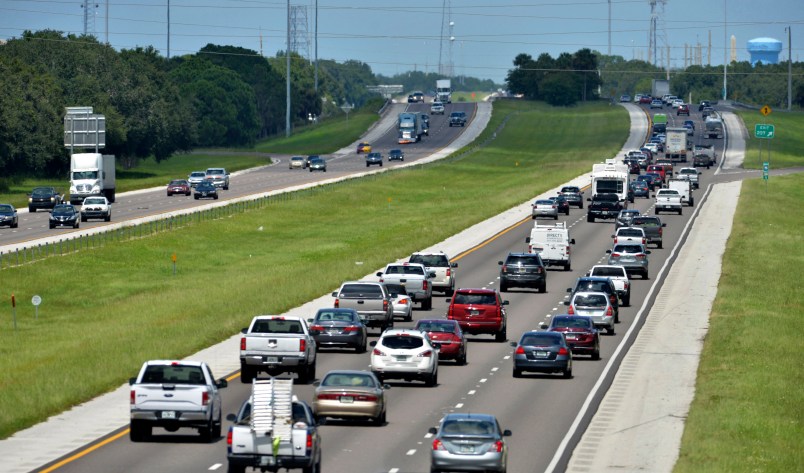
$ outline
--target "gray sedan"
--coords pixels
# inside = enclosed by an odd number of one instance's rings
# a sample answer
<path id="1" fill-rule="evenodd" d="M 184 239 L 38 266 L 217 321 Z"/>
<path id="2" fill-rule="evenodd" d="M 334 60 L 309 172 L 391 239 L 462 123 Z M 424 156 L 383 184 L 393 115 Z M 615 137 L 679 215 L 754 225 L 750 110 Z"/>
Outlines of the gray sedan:
<path id="1" fill-rule="evenodd" d="M 535 201 L 532 205 L 532 219 L 535 219 L 539 217 L 550 217 L 556 220 L 558 219 L 558 207 L 556 203 L 550 200 L 546 199 L 541 199 Z"/>
<path id="2" fill-rule="evenodd" d="M 523 334 L 518 343 L 510 342 L 515 348 L 513 360 L 513 377 L 518 378 L 522 376 L 523 372 L 562 373 L 564 378 L 572 378 L 572 353 L 563 333 L 553 332 L 530 331 Z"/>
<path id="3" fill-rule="evenodd" d="M 651 252 L 644 247 L 646 246 L 639 244 L 616 244 L 612 249 L 605 252 L 609 254 L 607 265 L 619 265 L 624 267 L 628 274 L 640 274 L 643 279 L 649 279 L 649 263 L 648 256 Z"/>
<path id="4" fill-rule="evenodd" d="M 472 413 L 448 413 L 441 421 L 439 427 L 429 429 L 429 433 L 434 434 L 431 452 L 431 473 L 445 471 L 472 471 L 507 472 L 507 465 L 508 449 L 504 438 L 511 435 L 510 430 L 502 430 L 496 418 L 492 415 Z"/>
<path id="5" fill-rule="evenodd" d="M 310 320 L 310 329 L 317 344 L 320 348 L 342 346 L 354 348 L 357 353 L 365 353 L 367 346 L 367 329 L 354 309 L 338 308 L 326 308 L 318 310 L 315 317 Z"/>
<path id="6" fill-rule="evenodd" d="M 309 172 L 320 171 L 327 172 L 327 164 L 325 159 L 319 157 L 315 157 L 309 160 Z"/>

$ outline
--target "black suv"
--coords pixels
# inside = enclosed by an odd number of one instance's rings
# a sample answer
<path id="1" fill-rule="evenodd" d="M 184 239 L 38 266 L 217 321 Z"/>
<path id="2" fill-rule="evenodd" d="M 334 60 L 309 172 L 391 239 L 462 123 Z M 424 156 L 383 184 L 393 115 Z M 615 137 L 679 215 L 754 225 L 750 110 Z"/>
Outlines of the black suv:
<path id="1" fill-rule="evenodd" d="M 391 149 L 389 152 L 388 157 L 388 161 L 398 160 L 400 161 L 404 161 L 404 152 L 400 149 Z"/>
<path id="2" fill-rule="evenodd" d="M 511 287 L 532 287 L 536 289 L 541 293 L 546 293 L 546 269 L 539 254 L 523 253 L 509 253 L 505 261 L 500 261 L 497 263 L 501 266 L 500 275 L 500 291 L 505 292 Z"/>
<path id="3" fill-rule="evenodd" d="M 465 127 L 467 119 L 465 112 L 452 112 L 449 118 L 449 127 L 458 126 Z"/>
<path id="4" fill-rule="evenodd" d="M 54 187 L 35 187 L 29 196 L 28 201 L 28 208 L 29 212 L 33 213 L 40 209 L 52 210 L 58 205 L 64 203 L 63 195 L 60 195 Z"/>
<path id="5" fill-rule="evenodd" d="M 602 292 L 607 294 L 615 312 L 615 323 L 619 323 L 619 303 L 618 294 L 613 282 L 609 278 L 588 276 L 578 278 L 574 288 L 568 288 L 567 290 L 570 294 L 570 301 L 576 292 Z"/>
<path id="6" fill-rule="evenodd" d="M 563 186 L 560 191 L 559 194 L 565 197 L 565 198 L 571 206 L 576 206 L 580 209 L 583 209 L 583 193 L 579 187 L 575 186 Z"/>

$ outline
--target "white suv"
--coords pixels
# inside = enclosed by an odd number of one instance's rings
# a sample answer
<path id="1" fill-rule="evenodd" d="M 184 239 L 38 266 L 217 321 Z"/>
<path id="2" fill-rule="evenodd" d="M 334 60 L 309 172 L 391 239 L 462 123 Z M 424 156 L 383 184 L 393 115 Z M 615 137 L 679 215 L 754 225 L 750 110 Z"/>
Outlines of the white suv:
<path id="1" fill-rule="evenodd" d="M 427 334 L 414 329 L 389 329 L 384 332 L 376 342 L 370 342 L 373 349 L 371 355 L 370 368 L 380 381 L 388 379 L 419 380 L 424 381 L 428 387 L 437 385 L 438 365 L 438 349 L 433 346 Z"/>
<path id="2" fill-rule="evenodd" d="M 428 272 L 434 272 L 435 276 L 432 280 L 433 291 L 439 291 L 443 292 L 448 296 L 452 296 L 455 288 L 455 269 L 459 264 L 451 262 L 449 257 L 442 251 L 437 252 L 417 252 L 412 254 L 407 262 L 412 263 L 418 263 L 423 264 Z"/>
<path id="3" fill-rule="evenodd" d="M 620 227 L 612 237 L 614 245 L 621 244 L 634 244 L 647 245 L 647 240 L 644 229 L 637 227 Z"/>
<path id="4" fill-rule="evenodd" d="M 433 102 L 430 108 L 430 113 L 434 115 L 439 114 L 444 115 L 445 111 L 445 108 L 442 102 Z"/>

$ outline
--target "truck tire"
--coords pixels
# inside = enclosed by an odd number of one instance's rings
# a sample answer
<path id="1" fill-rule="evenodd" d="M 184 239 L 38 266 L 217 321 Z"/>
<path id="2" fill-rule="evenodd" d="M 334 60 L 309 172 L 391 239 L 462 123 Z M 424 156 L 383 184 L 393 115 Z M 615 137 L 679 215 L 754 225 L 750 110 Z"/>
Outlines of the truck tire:
<path id="1" fill-rule="evenodd" d="M 299 374 L 299 381 L 303 384 L 310 384 L 315 381 L 316 373 L 316 361 L 304 368 Z"/>
<path id="2" fill-rule="evenodd" d="M 565 271 L 571 271 L 571 262 L 568 262 L 563 265 L 564 272 Z"/>
<path id="3" fill-rule="evenodd" d="M 235 465 L 231 463 L 229 463 L 227 469 L 227 473 L 245 473 L 246 467 L 242 465 Z"/>
<path id="4" fill-rule="evenodd" d="M 83 215 L 81 217 L 81 222 L 87 222 L 87 217 Z"/>
<path id="5" fill-rule="evenodd" d="M 147 440 L 151 435 L 151 426 L 139 420 L 132 420 L 130 426 L 130 440 L 133 442 L 141 442 Z"/>
<path id="6" fill-rule="evenodd" d="M 501 282 L 500 285 L 500 292 L 507 292 L 508 290 L 508 285 L 503 282 Z"/>
<path id="7" fill-rule="evenodd" d="M 658 249 L 662 249 L 663 248 L 663 244 L 662 241 L 658 241 L 660 242 L 657 242 L 657 247 Z"/>
<path id="8" fill-rule="evenodd" d="M 431 310 L 432 308 L 432 296 L 431 296 L 426 299 L 422 301 L 422 309 L 425 310 Z"/>
<path id="9" fill-rule="evenodd" d="M 690 207 L 694 206 L 694 198 L 692 197 L 690 197 L 689 204 Z"/>
<path id="10" fill-rule="evenodd" d="M 587 222 L 595 223 L 595 217 L 591 215 L 587 215 Z"/>
<path id="11" fill-rule="evenodd" d="M 654 213 L 655 215 L 659 215 L 660 212 L 658 208 L 655 208 Z"/>
<path id="12" fill-rule="evenodd" d="M 433 387 L 437 385 L 438 381 L 438 373 L 437 368 L 436 370 L 432 375 L 428 375 L 425 380 L 425 385 L 429 387 Z"/>
<path id="13" fill-rule="evenodd" d="M 111 212 L 108 212 L 110 213 L 106 215 L 104 219 L 106 222 L 110 222 L 111 220 Z"/>
<path id="14" fill-rule="evenodd" d="M 210 443 L 220 437 L 214 437 L 214 433 L 215 429 L 213 420 L 210 420 L 207 425 L 199 429 L 200 436 L 203 442 Z"/>
<path id="15" fill-rule="evenodd" d="M 501 331 L 495 334 L 495 342 L 502 343 L 500 342 L 505 342 L 507 338 L 507 327 L 504 325 Z"/>
<path id="16" fill-rule="evenodd" d="M 540 285 L 539 289 L 539 293 L 546 293 L 546 282 L 544 282 Z"/>
<path id="17" fill-rule="evenodd" d="M 630 307 L 630 294 L 624 297 L 623 298 L 623 306 L 626 307 Z"/>
<path id="18" fill-rule="evenodd" d="M 253 380 L 256 376 L 256 370 L 247 365 L 241 364 L 241 382 L 244 384 L 252 384 Z"/>
<path id="19" fill-rule="evenodd" d="M 309 467 L 303 467 L 302 469 L 303 473 L 321 473 L 321 461 L 319 457 L 319 460 L 313 465 Z"/>
<path id="20" fill-rule="evenodd" d="M 679 214 L 677 215 L 682 215 L 683 213 L 683 209 L 681 208 L 679 208 L 677 213 Z"/>
<path id="21" fill-rule="evenodd" d="M 554 217 L 554 220 L 558 220 L 558 215 L 557 213 Z"/>

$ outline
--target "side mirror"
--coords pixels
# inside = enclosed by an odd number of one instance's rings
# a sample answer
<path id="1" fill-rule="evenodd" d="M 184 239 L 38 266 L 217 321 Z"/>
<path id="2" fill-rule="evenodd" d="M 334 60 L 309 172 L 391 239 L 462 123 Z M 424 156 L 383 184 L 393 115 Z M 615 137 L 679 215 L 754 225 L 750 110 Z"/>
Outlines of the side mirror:
<path id="1" fill-rule="evenodd" d="M 437 434 L 437 428 L 433 427 L 432 427 L 428 429 L 428 433 L 433 434 Z"/>
<path id="2" fill-rule="evenodd" d="M 531 239 L 530 237 L 526 237 L 525 240 L 526 243 L 530 243 Z"/>
<path id="3" fill-rule="evenodd" d="M 129 385 L 132 385 L 136 383 L 136 379 L 138 378 L 135 377 L 133 377 L 129 379 Z"/>
<path id="4" fill-rule="evenodd" d="M 666 227 L 667 224 L 666 223 L 662 223 L 661 227 L 662 225 L 662 227 Z"/>
<path id="5" fill-rule="evenodd" d="M 222 378 L 215 383 L 217 388 L 224 388 L 228 387 L 228 382 L 226 379 Z"/>
<path id="6" fill-rule="evenodd" d="M 591 202 L 592 199 L 590 198 L 585 199 L 589 202 Z"/>
<path id="7" fill-rule="evenodd" d="M 503 305 L 509 305 L 509 301 L 508 300 L 504 300 L 500 303 Z"/>
<path id="8" fill-rule="evenodd" d="M 512 436 L 512 432 L 509 430 L 507 429 L 503 431 L 503 436 Z"/>
<path id="9" fill-rule="evenodd" d="M 563 301 L 562 304 L 566 306 L 569 306 L 570 305 L 570 301 Z"/>
<path id="10" fill-rule="evenodd" d="M 386 383 L 387 384 L 383 384 L 382 387 L 383 389 L 388 390 L 386 389 L 391 389 L 391 385 Z"/>
<path id="11" fill-rule="evenodd" d="M 231 422 L 235 422 L 237 419 L 235 414 L 234 414 L 231 413 L 226 416 L 226 420 Z"/>
<path id="12" fill-rule="evenodd" d="M 372 347 L 376 346 L 377 342 L 376 341 L 372 341 L 368 344 Z"/>
<path id="13" fill-rule="evenodd" d="M 611 235 L 611 238 L 615 238 L 617 236 L 615 235 Z"/>
<path id="14" fill-rule="evenodd" d="M 575 243 L 575 239 L 571 239 L 570 242 L 570 244 L 574 245 Z"/>
<path id="15" fill-rule="evenodd" d="M 545 323 L 541 323 L 540 325 L 540 329 L 541 328 L 546 330 L 548 327 L 549 326 Z"/>
<path id="16" fill-rule="evenodd" d="M 448 298 L 444 300 L 448 303 L 451 303 L 452 299 L 453 298 Z"/>
<path id="17" fill-rule="evenodd" d="M 315 381 L 314 383 L 313 381 L 313 386 L 316 387 L 320 386 L 320 381 Z"/>
<path id="18" fill-rule="evenodd" d="M 336 292 L 332 292 L 331 295 L 333 297 L 337 297 L 337 290 Z"/>
<path id="19" fill-rule="evenodd" d="M 242 328 L 241 331 L 242 334 L 246 334 L 248 332 L 248 328 L 246 327 L 247 328 Z"/>
<path id="20" fill-rule="evenodd" d="M 572 292 L 572 288 L 568 288 L 567 287 L 566 292 L 570 293 Z"/>
<path id="21" fill-rule="evenodd" d="M 452 263 L 451 262 L 450 267 L 455 268 L 459 267 L 458 266 L 458 263 Z"/>
<path id="22" fill-rule="evenodd" d="M 647 254 L 651 254 L 651 251 L 650 250 L 646 250 L 645 254 L 646 253 Z"/>
<path id="23" fill-rule="evenodd" d="M 377 272 L 376 275 L 377 276 L 379 277 L 382 276 L 383 273 L 381 272 Z"/>
<path id="24" fill-rule="evenodd" d="M 502 261 L 498 261 L 498 265 L 502 265 L 505 263 Z"/>

